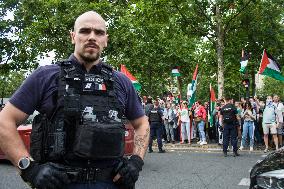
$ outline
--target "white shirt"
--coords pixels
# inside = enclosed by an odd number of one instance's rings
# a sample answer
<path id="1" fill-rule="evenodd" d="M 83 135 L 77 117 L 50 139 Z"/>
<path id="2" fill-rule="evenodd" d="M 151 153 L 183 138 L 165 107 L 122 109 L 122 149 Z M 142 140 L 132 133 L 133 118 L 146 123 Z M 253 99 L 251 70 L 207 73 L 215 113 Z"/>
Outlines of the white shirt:
<path id="1" fill-rule="evenodd" d="M 180 117 L 181 121 L 184 122 L 190 122 L 190 120 L 189 116 L 188 109 L 181 109 L 180 111 L 179 109 Z"/>
<path id="2" fill-rule="evenodd" d="M 276 112 L 278 117 L 279 122 L 282 123 L 283 123 L 283 117 L 284 107 L 283 103 L 279 102 L 277 103 L 273 102 L 273 104 L 276 108 Z"/>

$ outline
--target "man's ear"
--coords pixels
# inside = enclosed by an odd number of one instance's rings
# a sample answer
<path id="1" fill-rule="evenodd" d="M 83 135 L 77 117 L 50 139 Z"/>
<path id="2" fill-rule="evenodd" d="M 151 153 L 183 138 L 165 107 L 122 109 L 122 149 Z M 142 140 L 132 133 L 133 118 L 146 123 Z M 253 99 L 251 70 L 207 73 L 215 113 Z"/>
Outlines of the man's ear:
<path id="1" fill-rule="evenodd" d="M 104 48 L 106 48 L 108 43 L 109 37 L 108 33 L 107 35 L 106 33 L 106 40 L 104 46 Z"/>
<path id="2" fill-rule="evenodd" d="M 75 32 L 71 31 L 70 34 L 72 44 L 75 44 Z"/>

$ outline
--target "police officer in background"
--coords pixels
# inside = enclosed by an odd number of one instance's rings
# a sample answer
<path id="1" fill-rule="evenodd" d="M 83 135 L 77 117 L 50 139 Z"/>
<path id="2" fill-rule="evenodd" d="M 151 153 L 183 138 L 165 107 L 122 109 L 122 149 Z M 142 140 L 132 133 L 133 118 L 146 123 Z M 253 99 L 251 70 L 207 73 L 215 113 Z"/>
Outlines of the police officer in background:
<path id="1" fill-rule="evenodd" d="M 157 137 L 157 141 L 158 145 L 159 153 L 163 153 L 166 151 L 162 149 L 163 145 L 162 142 L 163 126 L 163 122 L 164 118 L 163 114 L 163 110 L 160 106 L 159 108 L 159 102 L 157 99 L 154 103 L 154 106 L 149 110 L 148 114 L 146 114 L 148 117 L 150 125 L 150 137 L 149 148 L 148 152 L 151 153 L 153 152 L 152 147 L 153 140 Z"/>
<path id="2" fill-rule="evenodd" d="M 237 125 L 235 124 L 239 118 L 238 117 L 238 113 L 236 108 L 232 103 L 230 98 L 226 97 L 225 100 L 225 105 L 221 108 L 220 113 L 220 118 L 221 122 L 220 123 L 223 128 L 223 152 L 225 157 L 227 157 L 227 152 L 229 141 L 229 137 L 231 140 L 231 144 L 233 147 L 233 155 L 235 156 L 239 156 L 238 152 L 236 151 L 238 150 L 237 145 Z"/>
<path id="3" fill-rule="evenodd" d="M 34 188 L 43 189 L 60 189 L 65 188 L 70 189 L 133 188 L 142 169 L 144 156 L 148 145 L 150 129 L 148 121 L 135 90 L 130 80 L 120 72 L 114 71 L 111 67 L 100 60 L 101 53 L 107 45 L 108 38 L 105 21 L 99 14 L 93 11 L 83 13 L 77 18 L 74 25 L 74 29 L 71 33 L 72 42 L 75 46 L 74 53 L 65 61 L 52 65 L 40 67 L 30 75 L 12 97 L 0 114 L 0 147 L 15 166 L 19 168 L 22 179 Z M 31 137 L 31 148 L 30 153 L 25 147 L 17 131 L 17 126 L 36 110 L 41 113 L 34 119 Z M 129 158 L 123 158 L 125 129 L 124 124 L 125 116 L 130 122 L 135 130 L 133 155 Z"/>

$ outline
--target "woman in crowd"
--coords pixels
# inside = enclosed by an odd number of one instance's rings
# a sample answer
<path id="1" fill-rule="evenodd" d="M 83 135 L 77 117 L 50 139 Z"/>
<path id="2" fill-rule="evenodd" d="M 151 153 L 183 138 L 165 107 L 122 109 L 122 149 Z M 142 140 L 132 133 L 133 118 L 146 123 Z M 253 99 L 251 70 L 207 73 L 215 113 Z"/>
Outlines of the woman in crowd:
<path id="1" fill-rule="evenodd" d="M 187 106 L 188 105 L 186 101 L 185 100 L 182 104 L 182 106 L 180 110 L 179 109 L 179 113 L 181 124 L 181 133 L 182 139 L 181 144 L 184 144 L 186 139 L 187 140 L 188 140 L 189 145 L 190 143 L 191 138 L 190 125 L 190 117 L 189 117 L 191 113 L 190 112 Z"/>
<path id="2" fill-rule="evenodd" d="M 198 143 L 198 144 L 203 145 L 207 144 L 206 140 L 205 129 L 205 123 L 207 116 L 206 110 L 205 109 L 202 105 L 200 101 L 198 101 L 195 103 L 194 116 L 194 121 L 199 132 L 199 136 L 200 140 Z"/>
<path id="3" fill-rule="evenodd" d="M 255 130 L 254 122 L 256 118 L 256 113 L 252 106 L 250 102 L 246 102 L 245 105 L 244 110 L 243 110 L 241 115 L 244 121 L 243 127 L 242 138 L 241 143 L 240 150 L 243 150 L 245 143 L 247 139 L 247 135 L 249 134 L 249 139 L 250 151 L 253 151 L 254 141 L 254 128 Z"/>

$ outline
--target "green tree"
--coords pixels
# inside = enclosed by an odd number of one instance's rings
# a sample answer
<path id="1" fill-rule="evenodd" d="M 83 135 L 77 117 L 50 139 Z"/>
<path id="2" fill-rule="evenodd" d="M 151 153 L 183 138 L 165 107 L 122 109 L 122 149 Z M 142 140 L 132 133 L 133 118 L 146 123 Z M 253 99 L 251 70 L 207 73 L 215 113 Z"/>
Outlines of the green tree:
<path id="1" fill-rule="evenodd" d="M 70 42 L 69 33 L 72 29 L 75 18 L 84 11 L 95 10 L 100 13 L 107 20 L 110 39 L 108 47 L 104 53 L 109 63 L 117 68 L 123 63 L 134 74 L 142 85 L 142 94 L 158 95 L 167 90 L 167 86 L 171 80 L 170 73 L 173 66 L 181 66 L 181 83 L 183 94 L 185 94 L 187 84 L 190 83 L 195 66 L 198 62 L 200 75 L 198 87 L 198 98 L 204 100 L 208 99 L 209 82 L 219 91 L 219 97 L 223 96 L 223 92 L 237 98 L 243 93 L 243 89 L 240 85 L 241 77 L 238 71 L 242 47 L 248 49 L 252 54 L 249 70 L 250 75 L 255 73 L 258 66 L 263 48 L 268 48 L 270 52 L 278 58 L 279 62 L 283 62 L 283 57 L 280 56 L 283 51 L 283 2 L 279 0 L 272 1 L 250 0 L 227 1 L 165 0 L 148 1 L 142 0 L 130 1 L 108 1 L 104 0 L 96 1 L 47 0 L 24 0 L 20 2 L 15 0 L 0 1 L 0 8 L 6 12 L 12 9 L 15 19 L 9 21 L 1 20 L 1 27 L 7 28 L 13 28 L 13 32 L 16 37 L 10 44 L 5 46 L 7 52 L 2 53 L 1 56 L 7 56 L 9 52 L 13 52 L 9 65 L 10 69 L 33 68 L 38 66 L 37 56 L 42 56 L 51 51 L 56 52 L 56 60 L 68 57 L 73 51 L 73 47 Z M 0 41 L 7 40 L 8 36 L 1 36 Z"/>
<path id="2" fill-rule="evenodd" d="M 283 103 L 284 97 L 284 82 L 280 81 L 274 79 L 269 77 L 265 77 L 264 82 L 264 87 L 257 92 L 257 95 L 264 100 L 265 100 L 266 96 L 271 95 L 271 96 L 276 95 L 278 95 L 282 101 Z"/>
<path id="3" fill-rule="evenodd" d="M 25 76 L 26 71 L 10 71 L 10 72 L 5 74 L 1 74 L 0 79 L 0 97 L 3 98 L 9 98 L 18 88 L 24 80 L 25 78 L 24 74 Z"/>

